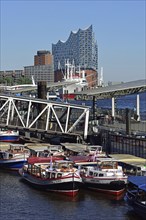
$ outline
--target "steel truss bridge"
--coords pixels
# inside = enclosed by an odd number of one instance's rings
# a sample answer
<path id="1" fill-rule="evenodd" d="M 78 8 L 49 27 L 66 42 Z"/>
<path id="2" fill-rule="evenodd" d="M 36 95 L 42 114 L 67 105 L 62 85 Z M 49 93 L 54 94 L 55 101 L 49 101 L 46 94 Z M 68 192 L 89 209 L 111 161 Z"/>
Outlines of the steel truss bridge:
<path id="1" fill-rule="evenodd" d="M 35 132 L 47 134 L 54 134 L 59 135 L 63 134 L 68 135 L 82 136 L 83 139 L 86 139 L 88 134 L 89 110 L 88 107 L 78 105 L 61 103 L 59 102 L 51 102 L 47 100 L 38 99 L 25 97 L 21 97 L 11 96 L 0 94 L 0 127 L 6 127 L 10 129 L 14 129 L 21 130 L 28 132 Z"/>
<path id="2" fill-rule="evenodd" d="M 110 98 L 119 96 L 123 96 L 128 95 L 140 93 L 146 91 L 146 79 L 141 79 L 143 80 L 139 80 L 128 82 L 118 84 L 109 86 L 101 87 L 95 89 L 87 90 L 82 91 L 77 93 L 76 95 L 76 99 L 79 100 L 93 100 L 93 97 L 95 97 L 95 99 L 99 99 Z"/>

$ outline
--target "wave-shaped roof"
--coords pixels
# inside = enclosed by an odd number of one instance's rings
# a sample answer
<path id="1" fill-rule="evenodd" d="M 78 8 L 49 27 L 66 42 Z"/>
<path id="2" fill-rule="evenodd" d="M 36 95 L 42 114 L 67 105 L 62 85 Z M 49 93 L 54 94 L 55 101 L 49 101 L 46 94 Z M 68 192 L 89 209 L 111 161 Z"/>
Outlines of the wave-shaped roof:
<path id="1" fill-rule="evenodd" d="M 52 45 L 54 45 L 61 44 L 59 43 L 65 44 L 69 39 L 71 35 L 76 35 L 81 31 L 86 31 L 91 28 L 92 28 L 92 25 L 88 26 L 87 28 L 83 29 L 80 28 L 76 31 L 71 31 L 71 32 L 67 40 L 65 41 L 61 40 L 57 40 L 59 41 L 55 44 Z"/>

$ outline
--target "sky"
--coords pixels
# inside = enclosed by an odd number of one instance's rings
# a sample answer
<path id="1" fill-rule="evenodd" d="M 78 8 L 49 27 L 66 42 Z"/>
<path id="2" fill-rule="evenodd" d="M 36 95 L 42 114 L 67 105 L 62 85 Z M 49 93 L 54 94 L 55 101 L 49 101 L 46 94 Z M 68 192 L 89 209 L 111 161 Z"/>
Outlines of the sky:
<path id="1" fill-rule="evenodd" d="M 0 71 L 23 69 L 26 66 L 30 66 L 34 65 L 34 56 L 38 50 L 48 50 L 52 51 L 52 43 L 56 43 L 60 40 L 67 41 L 71 31 L 78 31 L 79 29 L 85 29 L 92 24 L 98 46 L 98 58 L 99 72 L 102 66 L 103 68 L 103 78 L 105 83 L 109 81 L 119 82 L 121 81 L 126 82 L 146 78 L 145 67 L 145 46 L 146 38 L 145 34 L 146 16 L 146 0 L 93 0 L 79 0 L 72 1 L 68 0 L 44 0 L 16 0 L 0 0 Z"/>

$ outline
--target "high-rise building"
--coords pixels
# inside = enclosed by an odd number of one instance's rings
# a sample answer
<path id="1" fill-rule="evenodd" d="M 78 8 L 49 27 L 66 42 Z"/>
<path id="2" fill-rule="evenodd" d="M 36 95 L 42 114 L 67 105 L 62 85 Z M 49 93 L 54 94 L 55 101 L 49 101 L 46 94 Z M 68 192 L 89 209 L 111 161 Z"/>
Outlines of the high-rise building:
<path id="1" fill-rule="evenodd" d="M 45 80 L 51 83 L 52 82 L 54 82 L 54 68 L 53 57 L 49 50 L 40 50 L 38 52 L 37 50 L 37 55 L 34 56 L 34 66 L 25 66 L 24 69 L 24 73 L 26 77 L 31 78 L 31 76 L 33 76 L 36 83 L 41 80 Z"/>
<path id="2" fill-rule="evenodd" d="M 39 51 L 37 51 L 37 55 L 34 56 L 34 63 L 35 67 L 37 65 L 49 65 L 53 63 L 53 57 L 51 53 L 49 52 L 51 51 L 41 50 Z"/>
<path id="3" fill-rule="evenodd" d="M 97 72 L 98 70 L 98 50 L 97 43 L 95 39 L 95 35 L 94 34 L 92 24 L 91 26 L 85 29 L 84 30 L 80 29 L 76 32 L 71 31 L 69 38 L 64 42 L 60 40 L 55 44 L 52 44 L 52 54 L 54 58 L 54 70 L 56 71 L 61 67 L 63 70 L 65 67 L 65 60 L 69 60 L 70 63 L 74 62 L 75 66 L 87 70 L 91 70 L 91 69 Z"/>

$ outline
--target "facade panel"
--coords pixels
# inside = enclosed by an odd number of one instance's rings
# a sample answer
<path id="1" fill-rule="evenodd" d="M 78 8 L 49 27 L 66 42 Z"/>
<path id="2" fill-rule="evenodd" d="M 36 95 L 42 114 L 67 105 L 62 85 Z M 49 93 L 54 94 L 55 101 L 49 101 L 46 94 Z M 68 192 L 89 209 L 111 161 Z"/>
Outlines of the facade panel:
<path id="1" fill-rule="evenodd" d="M 35 67 L 37 65 L 51 65 L 53 62 L 53 57 L 51 53 L 49 52 L 51 51 L 42 50 L 41 51 L 37 51 L 37 55 L 34 56 L 34 63 Z"/>
<path id="2" fill-rule="evenodd" d="M 52 54 L 54 57 L 54 69 L 55 71 L 59 69 L 58 64 L 63 70 L 65 67 L 65 62 L 67 59 L 71 63 L 74 61 L 76 68 L 78 65 L 82 69 L 92 69 L 98 72 L 98 49 L 97 44 L 93 31 L 92 24 L 90 27 L 84 30 L 80 29 L 76 32 L 71 32 L 69 37 L 67 41 L 63 42 L 59 40 L 56 44 L 52 44 Z"/>
<path id="3" fill-rule="evenodd" d="M 35 66 L 28 66 L 24 67 L 24 72 L 26 77 L 31 78 L 31 76 L 33 76 L 35 81 L 36 84 L 39 81 L 45 80 L 49 82 L 50 84 L 50 82 L 54 82 L 54 70 L 53 65 L 37 65 Z"/>

